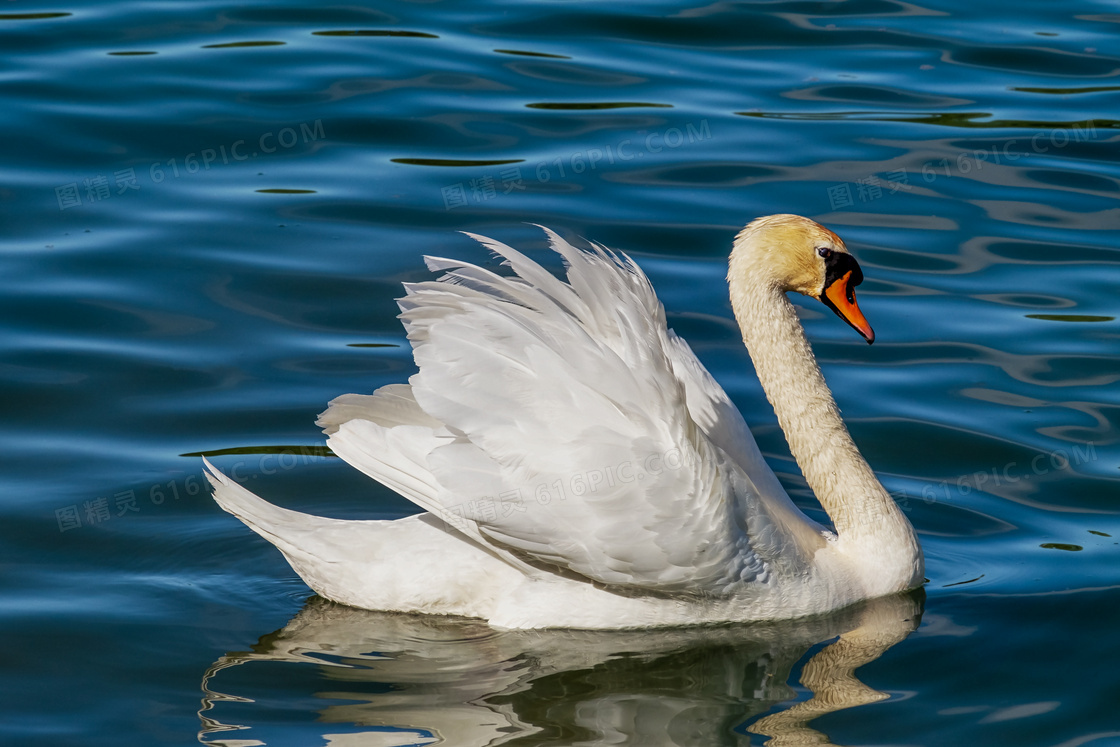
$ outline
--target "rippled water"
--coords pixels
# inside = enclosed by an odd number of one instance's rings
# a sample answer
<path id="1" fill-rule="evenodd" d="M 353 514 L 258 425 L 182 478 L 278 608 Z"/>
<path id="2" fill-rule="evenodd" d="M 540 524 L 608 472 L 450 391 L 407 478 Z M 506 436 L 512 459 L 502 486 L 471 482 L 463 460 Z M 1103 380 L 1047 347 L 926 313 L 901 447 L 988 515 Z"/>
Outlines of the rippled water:
<path id="1" fill-rule="evenodd" d="M 1117 6 L 1109 2 L 907 3 L 897 1 L 724 3 L 396 3 L 329 5 L 224 2 L 9 3 L 0 9 L 2 109 L 0 367 L 5 416 L 0 424 L 0 623 L 10 644 L 1 664 L 3 742 L 46 744 L 576 744 L 799 744 L 826 736 L 837 743 L 1119 745 L 1115 683 L 1118 544 L 1118 322 Z M 806 327 L 857 443 L 920 531 L 928 560 L 926 593 L 800 623 L 651 634 L 497 633 L 474 623 L 367 614 L 313 599 L 276 551 L 214 505 L 200 483 L 200 451 L 280 504 L 333 516 L 379 518 L 410 514 L 407 502 L 326 455 L 313 419 L 331 397 L 403 380 L 413 368 L 393 302 L 402 281 L 424 279 L 423 253 L 489 261 L 458 229 L 543 248 L 535 221 L 630 252 L 651 276 L 671 319 L 755 426 L 760 444 L 801 506 L 814 510 L 737 337 L 724 287 L 725 259 L 734 231 L 754 216 L 777 212 L 809 214 L 842 234 L 865 268 L 860 300 L 879 337 L 871 348 L 820 306 L 800 302 Z"/>

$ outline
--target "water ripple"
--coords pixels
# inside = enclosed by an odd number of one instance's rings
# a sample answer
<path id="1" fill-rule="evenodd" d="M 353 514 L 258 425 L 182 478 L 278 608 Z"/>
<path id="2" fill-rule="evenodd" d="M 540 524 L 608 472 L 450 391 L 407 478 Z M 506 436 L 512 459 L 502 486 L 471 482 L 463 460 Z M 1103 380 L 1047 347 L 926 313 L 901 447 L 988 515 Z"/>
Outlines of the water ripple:
<path id="1" fill-rule="evenodd" d="M 0 622 L 19 643 L 0 672 L 6 698 L 0 741 L 177 744 L 199 737 L 199 716 L 248 725 L 271 743 L 435 738 L 431 725 L 456 714 L 489 718 L 485 739 L 587 741 L 572 708 L 592 709 L 598 724 L 653 724 L 642 744 L 719 744 L 769 732 L 817 705 L 802 694 L 821 641 L 852 630 L 804 621 L 757 651 L 741 639 L 696 643 L 663 660 L 632 642 L 585 668 L 577 644 L 495 654 L 511 637 L 455 623 L 437 635 L 383 616 L 334 627 L 281 557 L 213 504 L 201 485 L 200 452 L 282 505 L 345 518 L 398 518 L 415 510 L 406 500 L 328 456 L 314 418 L 332 397 L 405 381 L 415 370 L 394 302 L 403 283 L 426 279 L 423 254 L 457 257 L 503 271 L 460 230 L 497 236 L 560 272 L 534 222 L 627 251 L 647 270 L 671 321 L 735 400 L 797 504 L 823 521 L 754 374 L 726 298 L 726 256 L 736 230 L 755 215 L 797 211 L 840 232 L 866 271 L 859 300 L 880 337 L 870 349 L 814 300 L 794 301 L 856 442 L 920 532 L 927 556 L 928 612 L 915 633 L 858 674 L 887 701 L 813 722 L 837 741 L 1078 744 L 1113 733 L 1112 704 L 1091 675 L 1118 655 L 1108 610 L 1117 604 L 1120 464 L 1118 165 L 1116 15 L 1106 3 L 971 4 L 893 0 L 576 4 L 499 3 L 339 5 L 239 2 L 121 2 L 0 12 L 5 138 L 0 289 L 0 378 L 3 382 Z M 443 664 L 514 685 L 483 708 L 468 703 Z M 435 677 L 421 710 L 379 721 L 410 674 Z M 337 705 L 338 681 L 361 672 L 351 705 Z M 780 647 L 809 626 L 806 657 Z M 755 698 L 711 683 L 754 682 Z M 520 717 L 498 735 L 493 719 L 514 709 Z M 385 651 L 358 645 L 390 630 Z M 1073 672 L 1055 696 L 1052 671 Z M 455 658 L 469 649 L 492 668 Z M 66 724 L 58 720 L 58 692 L 66 693 Z M 421 667 L 417 650 L 444 652 Z"/>

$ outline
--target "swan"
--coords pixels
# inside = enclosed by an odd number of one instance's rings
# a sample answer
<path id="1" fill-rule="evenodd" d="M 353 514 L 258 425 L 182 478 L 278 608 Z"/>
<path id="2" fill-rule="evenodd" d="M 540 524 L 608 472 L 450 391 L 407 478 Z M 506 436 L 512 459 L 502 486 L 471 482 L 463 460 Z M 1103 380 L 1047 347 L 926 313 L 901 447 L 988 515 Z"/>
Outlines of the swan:
<path id="1" fill-rule="evenodd" d="M 764 459 L 740 412 L 686 344 L 667 327 L 663 308 L 644 273 L 631 258 L 597 245 L 582 251 L 541 226 L 566 265 L 566 282 L 513 248 L 486 237 L 468 234 L 504 260 L 514 274 L 502 275 L 458 260 L 425 257 L 438 280 L 407 284 L 398 304 L 419 372 L 405 383 L 336 398 L 318 418 L 334 454 L 425 510 L 399 520 L 334 520 L 276 507 L 204 462 L 216 502 L 277 547 L 304 581 L 322 597 L 357 608 L 480 618 L 496 628 L 640 628 L 784 619 L 816 614 L 921 586 L 925 563 L 915 531 L 854 445 L 786 292 L 820 299 L 871 344 L 875 335 L 856 302 L 854 289 L 864 279 L 859 265 L 836 234 L 808 218 L 784 214 L 757 218 L 735 237 L 727 271 L 732 308 L 758 377 L 802 473 L 834 526 L 825 528 L 797 509 Z"/>

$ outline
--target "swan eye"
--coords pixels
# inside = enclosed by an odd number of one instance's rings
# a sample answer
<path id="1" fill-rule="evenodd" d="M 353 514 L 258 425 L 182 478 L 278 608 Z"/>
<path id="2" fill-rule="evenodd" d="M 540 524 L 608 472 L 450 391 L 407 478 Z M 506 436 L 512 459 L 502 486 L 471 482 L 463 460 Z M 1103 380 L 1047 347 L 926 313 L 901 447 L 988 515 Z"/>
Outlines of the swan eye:
<path id="1" fill-rule="evenodd" d="M 819 247 L 817 250 L 818 255 L 824 259 L 828 259 L 832 253 L 832 249 L 827 247 Z"/>

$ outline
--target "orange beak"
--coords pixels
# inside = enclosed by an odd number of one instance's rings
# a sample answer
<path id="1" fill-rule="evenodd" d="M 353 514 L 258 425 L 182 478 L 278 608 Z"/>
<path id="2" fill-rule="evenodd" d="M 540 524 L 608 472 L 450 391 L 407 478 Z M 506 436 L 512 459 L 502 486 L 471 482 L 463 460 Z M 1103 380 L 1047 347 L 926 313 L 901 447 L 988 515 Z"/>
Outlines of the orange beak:
<path id="1" fill-rule="evenodd" d="M 853 272 L 850 270 L 826 288 L 822 301 L 827 305 L 871 344 L 875 339 L 874 332 L 859 308 L 855 297 L 854 286 L 851 282 Z"/>

